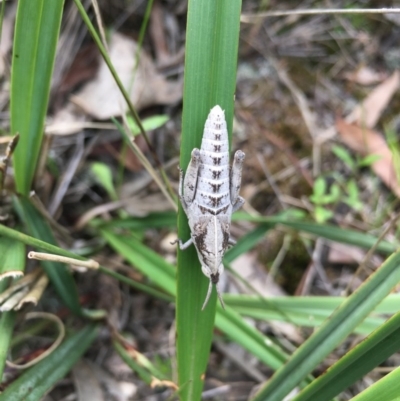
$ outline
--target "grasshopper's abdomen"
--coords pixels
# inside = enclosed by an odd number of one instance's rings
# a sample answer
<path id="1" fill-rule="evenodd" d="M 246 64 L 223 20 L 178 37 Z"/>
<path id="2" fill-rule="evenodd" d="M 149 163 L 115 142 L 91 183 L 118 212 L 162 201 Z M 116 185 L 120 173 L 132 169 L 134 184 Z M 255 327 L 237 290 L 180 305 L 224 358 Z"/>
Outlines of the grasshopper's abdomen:
<path id="1" fill-rule="evenodd" d="M 224 112 L 217 104 L 210 112 L 206 121 L 200 150 L 201 158 L 201 163 L 198 180 L 196 199 L 200 207 L 205 208 L 210 214 L 225 214 L 230 205 L 230 179 L 229 156 L 229 149 L 228 136 Z"/>

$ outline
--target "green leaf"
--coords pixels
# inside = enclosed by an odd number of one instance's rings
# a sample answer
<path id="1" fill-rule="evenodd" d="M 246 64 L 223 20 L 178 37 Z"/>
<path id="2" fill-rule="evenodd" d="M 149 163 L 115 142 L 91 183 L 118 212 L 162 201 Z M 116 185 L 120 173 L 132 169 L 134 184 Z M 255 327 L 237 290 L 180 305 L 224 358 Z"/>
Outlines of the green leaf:
<path id="1" fill-rule="evenodd" d="M 346 203 L 355 210 L 358 211 L 362 209 L 363 205 L 363 204 L 360 199 L 358 187 L 355 181 L 356 180 L 351 180 L 347 183 L 346 188 L 348 195 L 345 200 Z"/>
<path id="2" fill-rule="evenodd" d="M 328 220 L 333 217 L 334 213 L 324 207 L 320 206 L 316 206 L 314 209 L 314 213 L 315 219 L 318 223 L 324 223 Z"/>
<path id="3" fill-rule="evenodd" d="M 61 379 L 66 375 L 94 340 L 97 334 L 96 326 L 88 325 L 83 329 L 67 338 L 53 353 L 25 372 L 17 379 L 8 386 L 0 396 L 0 401 L 40 401 L 45 394 Z"/>
<path id="4" fill-rule="evenodd" d="M 370 166 L 379 160 L 383 158 L 382 157 L 381 155 L 371 154 L 372 155 L 368 155 L 360 160 L 358 164 L 359 164 L 360 167 L 366 167 Z"/>
<path id="5" fill-rule="evenodd" d="M 54 64 L 63 8 L 64 0 L 19 0 L 18 5 L 15 28 L 12 61 L 10 105 L 11 129 L 12 134 L 20 133 L 19 143 L 14 153 L 14 162 L 15 178 L 17 189 L 22 195 L 28 195 L 34 175 L 41 147 L 44 128 L 44 123 L 47 110 L 50 90 L 50 85 Z"/>
<path id="6" fill-rule="evenodd" d="M 347 149 L 341 146 L 335 145 L 332 148 L 332 152 L 344 163 L 352 170 L 356 169 L 355 168 L 355 162 L 350 153 Z"/>
<path id="7" fill-rule="evenodd" d="M 185 171 L 189 161 L 192 149 L 200 146 L 205 120 L 211 108 L 218 104 L 225 112 L 229 136 L 232 132 L 233 106 L 236 82 L 236 74 L 241 5 L 241 0 L 189 0 L 188 8 L 184 84 L 181 150 L 180 165 Z M 206 369 L 212 337 L 215 312 L 216 298 L 214 291 L 205 310 L 201 311 L 208 285 L 208 280 L 202 273 L 195 250 L 191 247 L 183 252 L 178 251 L 177 294 L 176 314 L 177 324 L 177 354 L 179 387 L 182 388 L 181 399 L 195 401 L 200 399 L 203 386 L 203 375 Z M 180 206 L 178 219 L 179 237 L 186 241 L 190 235 L 186 216 Z"/>
<path id="8" fill-rule="evenodd" d="M 313 203 L 318 204 L 320 203 L 320 198 L 326 194 L 327 188 L 326 182 L 324 178 L 323 177 L 319 177 L 315 180 L 313 188 L 313 195 L 310 196 L 310 199 Z"/>
<path id="9" fill-rule="evenodd" d="M 400 252 L 397 252 L 387 259 L 372 276 L 359 287 L 332 315 L 320 328 L 299 347 L 289 360 L 262 388 L 253 401 L 267 400 L 272 401 L 280 401 L 294 388 L 337 346 L 351 333 L 354 329 L 387 295 L 390 291 L 400 280 Z"/>
<path id="10" fill-rule="evenodd" d="M 169 121 L 170 117 L 166 115 L 156 115 L 142 120 L 142 124 L 145 131 L 155 130 L 155 129 L 159 128 Z M 140 128 L 132 117 L 128 115 L 127 118 L 127 122 L 130 130 L 132 134 L 136 136 L 137 135 L 141 133 Z"/>
<path id="11" fill-rule="evenodd" d="M 91 164 L 91 171 L 94 176 L 96 180 L 107 192 L 111 200 L 116 201 L 118 198 L 113 182 L 113 175 L 111 170 L 109 166 L 104 163 L 95 162 Z"/>

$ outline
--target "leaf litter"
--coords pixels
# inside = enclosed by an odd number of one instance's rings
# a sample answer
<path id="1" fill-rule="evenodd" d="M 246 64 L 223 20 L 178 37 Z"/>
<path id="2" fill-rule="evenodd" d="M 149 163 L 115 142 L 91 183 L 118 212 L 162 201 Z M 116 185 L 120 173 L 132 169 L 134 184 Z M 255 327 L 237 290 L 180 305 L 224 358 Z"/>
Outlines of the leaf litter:
<path id="1" fill-rule="evenodd" d="M 392 191 L 397 197 L 400 193 L 391 153 L 381 128 L 390 115 L 397 114 L 396 99 L 399 82 L 395 54 L 397 37 L 393 28 L 395 22 L 365 19 L 361 29 L 351 17 L 297 16 L 267 20 L 241 27 L 242 38 L 236 98 L 236 131 L 233 137 L 233 148 L 242 147 L 248 156 L 245 164 L 243 192 L 252 194 L 246 205 L 248 212 L 273 215 L 294 204 L 312 215 L 313 206 L 309 200 L 315 176 L 337 172 L 346 179 L 352 174 L 330 151 L 331 145 L 339 140 L 357 156 L 379 155 L 371 168 L 391 191 L 371 183 L 369 170 L 358 172 L 364 209 L 356 213 L 341 204 L 333 206 L 335 222 L 342 226 L 379 234 L 380 225 L 375 222 L 384 216 Z M 52 142 L 51 155 L 63 172 L 76 149 L 74 133 L 83 132 L 85 136 L 83 157 L 66 189 L 55 219 L 68 229 L 76 247 L 99 247 L 87 224 L 97 216 L 112 222 L 120 210 L 134 216 L 143 216 L 169 208 L 138 162 L 115 186 L 126 198 L 119 203 L 111 202 L 106 191 L 88 179 L 88 167 L 94 159 L 107 164 L 118 177 L 117 155 L 123 152 L 115 144 L 116 132 L 109 118 L 126 114 L 126 108 L 105 63 L 101 59 L 93 80 L 85 70 L 80 74 L 78 65 L 73 66 L 76 77 L 86 77 L 67 85 L 79 85 L 69 98 L 64 90 L 62 102 L 55 102 L 48 120 L 47 133 Z M 109 45 L 111 59 L 130 94 L 131 100 L 144 117 L 155 114 L 168 114 L 172 118 L 152 139 L 161 158 L 167 162 L 178 156 L 180 126 L 178 110 L 182 95 L 182 38 L 184 34 L 184 2 L 174 6 L 171 2 L 158 2 L 154 19 L 159 24 L 146 42 L 135 72 L 137 26 L 135 22 L 143 17 L 140 9 L 126 12 L 127 24 L 111 34 Z M 307 294 L 331 294 L 327 288 L 341 287 L 355 263 L 363 259 L 364 252 L 336 248 L 334 264 L 323 250 L 331 245 L 323 240 L 317 262 L 327 271 L 324 277 L 312 272 L 314 243 L 295 235 L 271 282 L 265 272 L 279 253 L 286 230 L 281 227 L 268 232 L 253 251 L 242 256 L 235 265 L 239 274 L 246 273 L 248 281 L 264 293 L 294 293 L 290 288 L 298 286 L 298 277 L 310 281 Z M 86 295 L 85 302 L 109 310 L 113 328 L 129 333 L 140 352 L 156 355 L 164 362 L 169 361 L 171 345 L 169 338 L 174 316 L 170 306 L 117 283 L 110 287 L 91 274 L 77 279 L 81 293 Z M 132 399 L 133 393 L 142 398 L 166 399 L 162 392 L 157 395 L 140 381 L 109 348 L 109 332 L 100 341 L 100 353 L 93 357 L 116 378 L 106 392 L 116 399 Z M 233 388 L 238 377 L 246 390 L 256 384 L 227 355 L 240 355 L 230 343 L 222 361 L 218 350 L 212 350 L 208 376 L 219 377 Z M 175 252 L 161 243 L 171 235 L 170 229 L 157 230 L 153 228 L 137 234 L 169 260 L 175 259 Z M 123 263 L 119 256 L 102 249 L 97 256 L 115 269 L 140 281 L 144 278 Z M 307 336 L 307 332 L 296 327 L 289 329 L 251 321 L 260 328 L 296 342 Z M 50 200 L 58 179 L 57 174 L 45 170 L 42 198 Z M 126 3 L 103 5 L 110 24 L 110 16 Z M 256 361 L 252 364 L 263 378 L 272 373 Z M 77 367 L 75 379 L 78 387 L 85 384 L 85 374 Z M 48 395 L 58 400 L 66 396 L 61 385 Z M 239 237 L 251 229 L 251 225 L 243 224 L 235 228 Z M 254 11 L 259 5 L 254 1 L 246 1 L 243 10 Z M 223 399 L 236 400 L 235 393 L 228 386 Z M 102 391 L 100 375 L 96 375 L 96 391 Z M 215 388 L 219 385 L 207 377 L 205 384 Z M 258 160 L 260 156 L 269 169 L 263 169 Z M 171 70 L 171 80 L 160 66 Z M 372 260 L 369 267 L 374 268 L 380 262 Z M 369 24 L 375 24 L 383 30 L 373 30 Z M 364 87 L 380 83 L 374 90 Z M 178 179 L 171 169 L 171 180 Z M 156 54 L 157 62 L 153 61 L 151 54 Z M 242 271 L 242 265 L 253 269 Z M 347 252 L 353 259 L 344 257 Z"/>

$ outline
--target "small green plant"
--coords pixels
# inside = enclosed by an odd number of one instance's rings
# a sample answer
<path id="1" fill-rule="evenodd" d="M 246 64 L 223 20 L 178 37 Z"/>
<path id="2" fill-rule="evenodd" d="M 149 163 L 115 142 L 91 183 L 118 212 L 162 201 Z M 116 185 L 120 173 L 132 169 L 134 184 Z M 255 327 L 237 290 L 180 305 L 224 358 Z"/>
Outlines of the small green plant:
<path id="1" fill-rule="evenodd" d="M 370 155 L 361 158 L 352 156 L 348 150 L 341 146 L 336 145 L 332 147 L 332 151 L 350 170 L 352 177 L 346 179 L 341 175 L 333 172 L 329 177 L 319 177 L 314 181 L 313 192 L 309 199 L 315 205 L 313 214 L 315 219 L 318 223 L 326 223 L 334 214 L 331 208 L 341 201 L 355 211 L 361 211 L 363 204 L 360 199 L 360 192 L 355 177 L 359 175 L 359 170 L 363 167 L 369 166 L 379 159 L 380 156 L 374 155 Z M 327 183 L 327 178 L 333 179 L 333 182 L 329 187 Z"/>

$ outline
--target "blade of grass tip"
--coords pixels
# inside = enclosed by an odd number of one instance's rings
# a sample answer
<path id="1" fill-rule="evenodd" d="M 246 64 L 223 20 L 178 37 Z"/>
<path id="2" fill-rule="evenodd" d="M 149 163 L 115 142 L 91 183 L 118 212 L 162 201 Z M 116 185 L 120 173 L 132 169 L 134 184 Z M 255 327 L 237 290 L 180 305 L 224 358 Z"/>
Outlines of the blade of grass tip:
<path id="1" fill-rule="evenodd" d="M 20 134 L 19 143 L 14 153 L 14 161 L 15 179 L 18 192 L 27 195 L 31 187 L 32 180 L 34 176 L 41 146 L 50 90 L 50 84 L 53 70 L 56 51 L 56 47 L 60 29 L 64 0 L 19 0 L 18 4 L 15 27 L 12 62 L 10 104 L 11 132 Z"/>
<path id="2" fill-rule="evenodd" d="M 308 374 L 339 344 L 348 336 L 361 321 L 385 298 L 390 291 L 400 280 L 400 251 L 388 258 L 372 276 L 366 281 L 349 297 L 343 303 L 319 329 L 301 345 L 285 365 L 275 373 L 273 377 L 261 389 L 252 401 L 259 401 L 268 399 L 268 401 L 280 401 Z"/>
<path id="3" fill-rule="evenodd" d="M 139 375 L 140 378 L 146 383 L 151 386 L 154 381 L 155 380 L 159 381 L 167 379 L 143 354 L 141 354 L 132 348 L 130 353 L 123 345 L 116 341 L 113 341 L 113 345 L 116 351 L 128 366 Z"/>
<path id="4" fill-rule="evenodd" d="M 23 276 L 25 265 L 26 253 L 24 244 L 20 242 L 10 238 L 4 237 L 0 237 L 0 281 L 7 277 L 19 277 Z"/>
<path id="5" fill-rule="evenodd" d="M 135 66 L 134 73 L 132 77 L 132 83 L 136 74 L 139 62 L 140 54 L 142 49 L 144 37 L 148 24 L 153 5 L 153 0 L 149 0 L 147 4 L 145 12 L 139 33 L 138 41 L 137 45 L 138 44 L 135 56 Z"/>
<path id="6" fill-rule="evenodd" d="M 64 377 L 93 342 L 97 335 L 97 328 L 93 325 L 87 325 L 85 328 L 67 338 L 54 352 L 24 373 L 4 390 L 0 395 L 0 401 L 40 401 L 45 393 L 49 391 L 60 379 Z"/>
<path id="7" fill-rule="evenodd" d="M 228 132 L 232 133 L 233 107 L 235 88 L 241 0 L 189 0 L 188 7 L 184 86 L 184 91 L 180 166 L 185 170 L 190 158 L 192 149 L 200 146 L 205 121 L 211 108 L 218 104 L 225 110 Z M 202 273 L 196 253 L 193 247 L 182 252 L 178 249 L 177 296 L 177 357 L 179 386 L 182 390 L 180 394 L 181 399 L 195 401 L 200 399 L 203 386 L 204 374 L 206 369 L 212 337 L 216 302 L 216 296 L 214 291 L 205 310 L 201 311 L 209 283 Z M 179 238 L 186 240 L 190 236 L 186 216 L 180 206 L 178 218 Z"/>
<path id="8" fill-rule="evenodd" d="M 81 316 L 83 313 L 79 301 L 77 288 L 73 278 L 66 266 L 60 263 L 46 261 L 42 261 L 41 264 L 46 273 L 58 294 L 68 308 L 76 314 Z M 21 219 L 34 237 L 38 238 L 55 245 L 56 241 L 48 224 L 33 206 L 28 199 L 22 196 L 18 198 L 14 196 L 14 206 Z"/>
<path id="9" fill-rule="evenodd" d="M 5 10 L 5 1 L 2 1 L 1 5 L 0 16 L 0 40 L 1 42 L 1 37 L 3 25 Z M 0 377 L 1 379 L 1 374 Z"/>
<path id="10" fill-rule="evenodd" d="M 107 51 L 103 45 L 101 40 L 80 0 L 74 0 L 76 6 L 91 35 L 95 42 L 117 85 L 121 93 L 125 100 L 129 110 L 136 122 L 156 163 L 165 184 L 171 196 L 173 197 L 173 192 L 170 183 L 160 160 L 146 133 L 139 117 L 131 101 L 127 91 L 124 87 L 116 72 L 107 52 Z"/>

